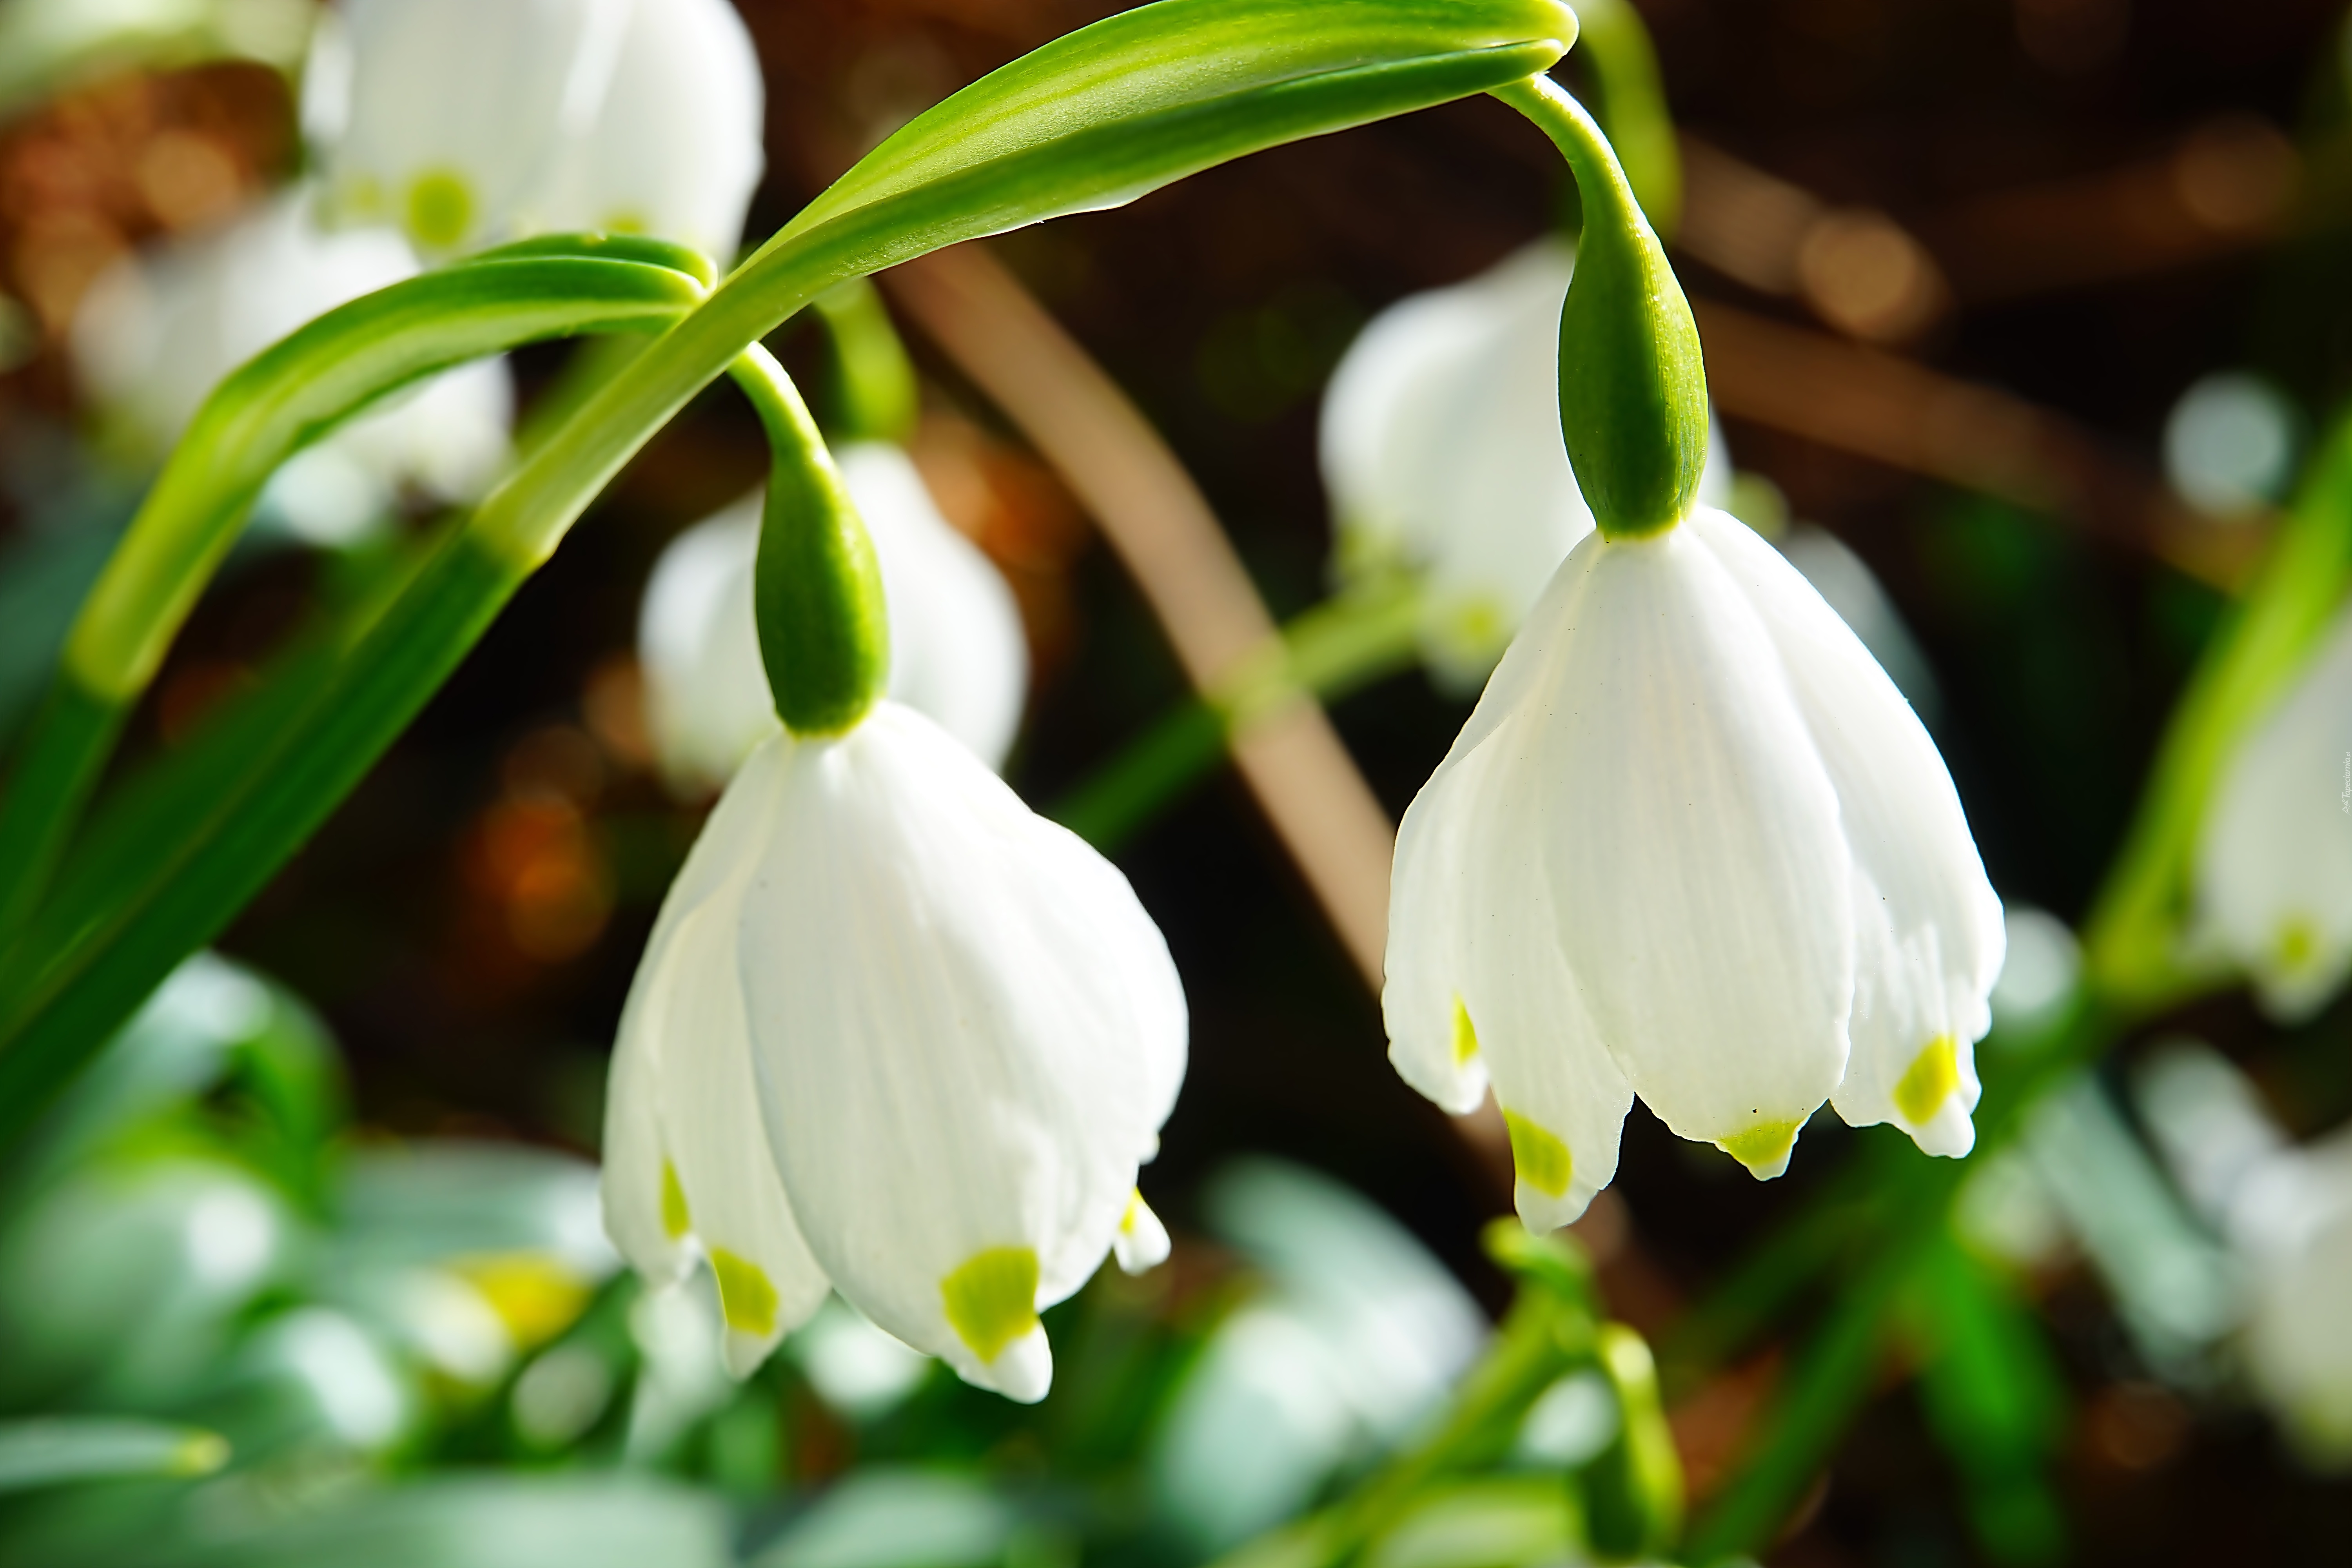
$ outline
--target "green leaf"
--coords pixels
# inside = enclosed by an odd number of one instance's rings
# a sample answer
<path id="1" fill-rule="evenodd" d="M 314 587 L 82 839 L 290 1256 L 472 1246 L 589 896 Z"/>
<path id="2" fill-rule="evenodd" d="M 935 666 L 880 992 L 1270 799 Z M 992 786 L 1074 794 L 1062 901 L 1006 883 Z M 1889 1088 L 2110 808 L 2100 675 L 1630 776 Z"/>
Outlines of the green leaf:
<path id="1" fill-rule="evenodd" d="M 651 1480 L 604 1476 L 533 1479 L 483 1476 L 429 1479 L 352 1496 L 338 1492 L 331 1505 L 285 1520 L 260 1510 L 218 1510 L 225 1518 L 190 1517 L 165 1539 L 144 1543 L 121 1560 L 135 1568 L 313 1568 L 327 1563 L 341 1568 L 733 1568 L 726 1514 L 718 1498 Z"/>
<path id="2" fill-rule="evenodd" d="M 2066 1435 L 2069 1403 L 2063 1372 L 2032 1314 L 2001 1280 L 1948 1236 L 1924 1260 L 1914 1283 L 1911 1314 L 1919 1343 L 1921 1404 L 1932 1431 L 1961 1472 L 1972 1524 L 1990 1558 L 2003 1563 L 2034 1564 L 2062 1560 L 2067 1533 L 2050 1471 Z"/>
<path id="3" fill-rule="evenodd" d="M 1012 1505 L 979 1481 L 952 1475 L 912 1471 L 866 1470 L 844 1481 L 791 1525 L 776 1542 L 752 1560 L 752 1568 L 975 1568 L 1002 1561 L 1019 1519 Z"/>
<path id="4" fill-rule="evenodd" d="M 230 1457 L 227 1443 L 212 1432 L 129 1417 L 96 1416 L 57 1416 L 0 1423 L 0 1494 L 79 1481 L 127 1477 L 197 1476 L 218 1470 Z"/>
<path id="5" fill-rule="evenodd" d="M 322 315 L 241 366 L 215 389 L 179 445 L 84 608 L 67 644 L 65 665 L 81 689 L 115 701 L 143 688 L 263 486 L 289 457 L 386 395 L 439 370 L 536 341 L 580 333 L 664 326 L 703 298 L 699 279 L 665 266 L 586 255 L 545 253 L 543 248 L 488 257 L 390 286 Z"/>
<path id="6" fill-rule="evenodd" d="M 809 205 L 770 244 L 785 247 L 822 228 L 852 226 L 870 235 L 892 231 L 923 249 L 965 238 L 1066 214 L 1118 206 L 1192 173 L 1286 141 L 1335 131 L 1502 85 L 1548 69 L 1576 39 L 1576 15 L 1558 0 L 1343 0 L 1324 4 L 1269 4 L 1263 0 L 1164 0 L 1118 14 L 1049 44 L 972 84 L 900 129 Z"/>

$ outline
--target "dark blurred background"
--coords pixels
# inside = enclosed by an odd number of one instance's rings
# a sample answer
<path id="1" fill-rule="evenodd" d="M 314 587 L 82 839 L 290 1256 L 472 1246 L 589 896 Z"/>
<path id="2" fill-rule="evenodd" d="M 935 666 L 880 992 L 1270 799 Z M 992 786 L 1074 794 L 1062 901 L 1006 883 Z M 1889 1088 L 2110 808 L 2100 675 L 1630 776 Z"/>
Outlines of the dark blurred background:
<path id="1" fill-rule="evenodd" d="M 2002 897 L 2078 918 L 2121 833 L 2161 722 L 2263 520 L 2190 517 L 2160 487 L 2162 428 L 2181 392 L 2213 371 L 2258 371 L 2320 420 L 2352 373 L 2352 187 L 2339 176 L 2348 55 L 2339 5 L 2314 0 L 1645 0 L 1689 182 L 1676 265 L 1699 305 L 1731 455 L 1870 563 L 1923 647 L 1943 695 L 1937 729 Z M 649 772 L 632 649 L 639 589 L 664 541 L 749 488 L 763 463 L 756 426 L 725 394 L 710 394 L 651 447 L 517 601 L 413 731 L 221 944 L 314 1002 L 348 1049 L 360 1121 L 377 1134 L 480 1133 L 593 1152 L 606 1050 L 655 905 L 696 826 Z M 1252 158 L 1108 213 L 1008 236 L 995 249 L 1145 410 L 1200 480 L 1278 616 L 1322 595 L 1330 531 L 1313 454 L 1320 386 L 1356 329 L 1389 301 L 1484 268 L 1553 221 L 1562 195 L 1552 152 L 1507 110 L 1481 100 Z M 1194 1009 L 1192 1075 L 1147 1188 L 1181 1234 L 1202 1174 L 1234 1151 L 1274 1151 L 1342 1176 L 1398 1215 L 1494 1305 L 1506 1294 L 1475 1239 L 1509 1195 L 1491 1163 L 1386 1068 L 1378 1009 L 1247 795 L 1228 773 L 1198 787 L 1119 855 L 1176 953 Z M 289 92 L 267 68 L 215 64 L 100 80 L 0 129 L 0 282 L 25 308 L 0 328 L 0 436 L 15 486 L 0 529 L 37 530 L 47 508 L 130 508 L 136 497 L 58 439 L 77 419 L 58 342 L 82 287 L 125 246 L 212 219 L 281 177 L 300 155 Z M 1037 684 L 1012 782 L 1040 805 L 1073 788 L 1185 691 L 1167 644 L 1078 506 L 971 384 L 908 323 L 928 407 L 917 451 L 945 505 L 1016 583 L 1034 644 Z M 2352 1485 L 2301 1478 L 2250 1414 L 2187 1407 L 2138 1368 L 2086 1276 L 2063 1270 L 2038 1283 L 2079 1409 L 2062 1475 L 2084 1563 L 2280 1561 L 2352 1538 Z M 770 171 L 751 228 L 763 237 L 888 124 L 1109 6 L 1004 0 L 743 2 L 770 83 Z M 1854 1135 L 1817 1119 L 1784 1181 L 1763 1186 L 1634 1110 L 1615 1194 L 1585 1223 L 1621 1314 L 1655 1330 L 1826 1173 Z M 1907 1394 L 1875 1404 L 1776 1563 L 1931 1564 L 1970 1560 L 1948 1476 Z M 164 745 L 276 645 L 328 566 L 288 552 L 244 563 L 182 638 L 131 750 Z M 2233 999 L 2190 1019 L 2315 1131 L 2352 1114 L 2352 1014 L 2342 1005 L 2283 1040 Z M 1400 813 L 1448 744 L 1467 704 L 1412 673 L 1344 700 L 1333 717 L 1382 801 Z M 1736 1391 L 1683 1414 L 1686 1450 L 1702 1455 L 1740 1419 Z M 520 362 L 526 397 L 561 364 L 551 350 Z"/>

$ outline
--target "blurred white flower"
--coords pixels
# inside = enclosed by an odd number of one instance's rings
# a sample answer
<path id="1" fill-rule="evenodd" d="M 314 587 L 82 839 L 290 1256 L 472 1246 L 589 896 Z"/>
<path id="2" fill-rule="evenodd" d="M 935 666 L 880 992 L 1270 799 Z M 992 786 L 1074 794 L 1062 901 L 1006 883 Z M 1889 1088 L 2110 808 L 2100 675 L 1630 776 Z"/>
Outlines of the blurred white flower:
<path id="1" fill-rule="evenodd" d="M 881 1329 L 950 1363 L 965 1379 L 1027 1402 L 1044 1395 L 1052 1364 L 1037 1311 L 1076 1290 L 1111 1251 L 1183 1073 L 1187 1010 L 1163 940 L 1120 873 L 1070 833 L 1035 816 L 970 752 L 914 710 L 886 700 L 840 737 L 774 736 L 754 752 L 722 795 L 664 906 L 624 1012 L 607 1105 L 606 1225 L 626 1258 L 651 1279 L 676 1279 L 698 1247 L 717 1278 L 730 1369 L 744 1374 L 835 1289 Z"/>
<path id="2" fill-rule="evenodd" d="M 728 268 L 740 245 L 746 212 L 763 169 L 764 89 L 753 44 L 731 0 L 633 0 L 612 80 L 585 132 L 568 147 L 538 218 L 543 228 L 652 234 L 689 245 Z"/>
<path id="3" fill-rule="evenodd" d="M 2273 709 L 2253 725 L 2221 776 L 2200 836 L 2197 858 L 2200 911 L 2207 937 L 2250 973 L 2262 1007 L 2275 1019 L 2294 1023 L 2317 1013 L 2352 974 L 2352 605 L 2340 612 L 2305 669 Z"/>
<path id="4" fill-rule="evenodd" d="M 1635 1092 L 1679 1135 L 1717 1143 L 1762 1178 L 1783 1171 L 1799 1128 L 1828 1097 L 1849 1123 L 1895 1122 L 1930 1153 L 1962 1154 L 1972 1145 L 1973 1042 L 1984 1034 L 2004 942 L 2001 917 L 1945 765 L 1917 719 L 1845 623 L 1777 552 L 1735 518 L 1704 507 L 1661 535 L 1613 542 L 1594 532 L 1575 549 L 1503 660 L 1452 751 L 1403 818 L 1395 865 L 1384 1007 L 1395 1065 L 1410 1083 L 1450 1110 L 1471 1110 L 1492 1082 L 1512 1137 L 1520 1214 L 1538 1230 L 1572 1220 L 1614 1173 L 1621 1122 Z"/>
<path id="5" fill-rule="evenodd" d="M 2239 1205 L 2242 1215 L 2236 1237 L 2245 1251 L 2252 1285 L 2242 1345 L 2251 1379 L 2306 1461 L 2331 1471 L 2352 1468 L 2352 1332 L 2347 1332 L 2347 1303 L 2352 1303 L 2352 1133 L 2340 1132 L 2322 1142 L 2296 1151 L 2258 1173 Z"/>
<path id="6" fill-rule="evenodd" d="M 1484 274 L 1460 284 L 1408 297 L 1375 317 L 1345 354 L 1327 392 L 1320 429 L 1321 465 L 1339 532 L 1337 561 L 1342 578 L 1401 568 L 1419 574 L 1426 595 L 1423 654 L 1440 678 L 1474 688 L 1491 668 L 1563 558 L 1594 527 L 1561 442 L 1559 410 L 1559 332 L 1574 257 L 1571 247 L 1548 237 L 1530 244 Z M 1729 470 L 1719 433 L 1712 442 L 1700 500 L 1715 506 L 1728 499 Z"/>
<path id="7" fill-rule="evenodd" d="M 1001 764 L 1016 733 L 1028 683 L 1027 652 L 1017 605 L 1003 578 L 982 552 L 941 516 L 906 452 L 885 442 L 844 446 L 835 459 L 875 546 L 883 576 L 891 629 L 891 696 L 935 720 L 992 767 Z M 758 493 L 684 532 L 667 548 L 648 582 L 638 626 L 650 727 L 666 774 L 683 794 L 705 794 L 722 785 L 753 748 L 779 729 L 753 622 L 753 574 L 763 496 Z"/>
<path id="8" fill-rule="evenodd" d="M 2260 377 L 2237 372 L 2202 377 L 2184 393 L 2168 416 L 2162 443 L 2167 478 L 2185 500 L 2203 510 L 2225 518 L 2251 512 L 2277 499 L 2292 477 L 2297 442 L 2297 416 L 2293 404 L 2273 384 Z"/>
<path id="9" fill-rule="evenodd" d="M 384 229 L 323 235 L 308 221 L 308 194 L 299 189 L 224 227 L 119 262 L 94 283 L 79 310 L 72 342 L 77 370 L 89 395 L 135 445 L 156 455 L 170 449 L 220 380 L 260 351 L 331 308 L 416 274 L 417 263 L 403 240 Z M 273 480 L 263 505 L 299 534 L 318 542 L 348 542 L 384 519 L 406 488 L 442 502 L 468 502 L 485 490 L 507 458 L 514 393 L 503 361 L 487 361 L 454 369 L 352 421 L 294 457 Z"/>
<path id="10" fill-rule="evenodd" d="M 2196 1041 L 2175 1041 L 2158 1047 L 2135 1075 L 2141 1115 L 2183 1191 L 2230 1243 L 2242 1285 L 2239 1343 L 2248 1378 L 2305 1460 L 2324 1470 L 2352 1469 L 2352 1335 L 2346 1332 L 2346 1303 L 2352 1300 L 2352 1127 L 2305 1145 L 2291 1145 L 2252 1082 L 2226 1059 Z"/>
<path id="11" fill-rule="evenodd" d="M 1324 1175 L 1275 1161 L 1251 1157 L 1224 1167 L 1203 1188 L 1203 1215 L 1217 1237 L 1242 1252 L 1264 1279 L 1264 1289 L 1221 1323 L 1179 1392 L 1147 1462 L 1161 1514 L 1202 1553 L 1213 1553 L 1295 1515 L 1347 1462 L 1404 1441 L 1424 1426 L 1486 1343 L 1489 1327 L 1476 1302 L 1413 1236 L 1367 1199 Z"/>
<path id="12" fill-rule="evenodd" d="M 762 163 L 764 91 L 750 36 L 728 0 L 345 0 L 331 24 L 320 29 L 306 84 L 304 128 L 320 148 L 333 209 L 345 221 L 396 224 L 428 253 L 457 253 L 553 227 L 656 233 L 730 261 Z"/>

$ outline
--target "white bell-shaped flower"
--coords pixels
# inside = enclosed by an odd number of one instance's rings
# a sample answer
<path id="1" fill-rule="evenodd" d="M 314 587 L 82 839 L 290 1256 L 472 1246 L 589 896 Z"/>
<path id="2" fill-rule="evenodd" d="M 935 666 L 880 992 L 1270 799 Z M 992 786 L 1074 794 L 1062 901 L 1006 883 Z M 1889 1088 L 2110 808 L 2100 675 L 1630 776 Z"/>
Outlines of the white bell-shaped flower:
<path id="1" fill-rule="evenodd" d="M 1965 1153 L 1978 1090 L 1972 1058 L 2003 952 L 2003 924 L 1948 772 L 1922 725 L 1851 630 L 1781 554 L 1729 515 L 1705 507 L 1659 535 L 1616 542 L 1591 533 L 1563 564 L 1495 673 L 1467 726 L 1402 820 L 1394 870 L 1384 1007 L 1394 1064 L 1410 1083 L 1450 1110 L 1471 1110 L 1491 1082 L 1512 1136 L 1520 1213 L 1539 1230 L 1570 1221 L 1613 1175 L 1622 1121 L 1636 1093 L 1680 1136 L 1718 1143 L 1761 1178 L 1783 1171 L 1798 1130 L 1826 1098 L 1853 1124 L 1894 1121 L 1931 1153 Z"/>
<path id="2" fill-rule="evenodd" d="M 876 547 L 889 609 L 892 697 L 933 718 L 992 767 L 1001 765 L 1017 732 L 1028 682 L 1027 650 L 1017 605 L 1002 574 L 981 551 L 941 515 L 905 450 L 886 442 L 845 446 L 835 459 Z M 724 784 L 749 752 L 778 727 L 753 626 L 753 578 L 762 498 L 756 494 L 677 536 L 656 564 L 640 613 L 639 641 L 652 736 L 667 777 L 685 794 L 705 793 Z"/>
<path id="3" fill-rule="evenodd" d="M 731 259 L 762 163 L 763 87 L 751 38 L 727 0 L 345 0 L 332 24 L 320 29 L 306 80 L 305 130 L 320 146 L 333 211 L 347 221 L 397 224 L 426 252 L 450 254 L 551 228 L 651 232 Z"/>
<path id="4" fill-rule="evenodd" d="M 1376 316 L 1346 353 L 1328 386 L 1320 426 L 1321 466 L 1339 531 L 1337 561 L 1342 578 L 1402 569 L 1417 575 L 1425 597 L 1423 655 L 1440 678 L 1473 689 L 1495 664 L 1562 560 L 1595 527 L 1561 441 L 1559 400 L 1559 335 L 1575 252 L 1563 241 L 1545 237 L 1464 283 L 1408 297 Z M 1720 437 L 1713 441 L 1699 499 L 1721 506 L 1728 497 L 1730 476 Z"/>
<path id="5" fill-rule="evenodd" d="M 2308 1463 L 2331 1471 L 2352 1468 L 2352 1333 L 2347 1333 L 2347 1301 L 2352 1301 L 2352 1131 L 2344 1131 L 2311 1145 L 2290 1149 L 2263 1163 L 2243 1184 L 2232 1205 L 2229 1229 L 2250 1285 L 2241 1342 L 2249 1379 Z"/>
<path id="6" fill-rule="evenodd" d="M 2250 973 L 2263 1009 L 2281 1021 L 2298 1021 L 2317 1013 L 2352 974 L 2352 607 L 2341 612 L 2307 668 L 2279 702 L 2255 724 L 2222 774 L 2201 833 L 2197 858 L 2200 906 L 2206 936 Z"/>
<path id="7" fill-rule="evenodd" d="M 633 0 L 616 66 L 599 108 L 583 134 L 568 146 L 537 219 L 547 229 L 651 234 L 693 247 L 727 267 L 740 249 L 747 208 L 763 170 L 764 88 L 753 44 L 731 0 Z"/>
<path id="8" fill-rule="evenodd" d="M 586 133 L 611 84 L 632 0 L 344 0 L 316 37 L 306 78 L 305 127 L 319 139 L 331 210 L 343 221 L 399 226 L 421 247 L 438 254 L 472 249 L 527 232 L 573 142 Z"/>
<path id="9" fill-rule="evenodd" d="M 253 355 L 330 309 L 415 275 L 419 267 L 404 241 L 387 229 L 322 234 L 308 219 L 309 193 L 298 189 L 227 226 L 117 263 L 92 286 L 78 312 L 72 341 L 76 368 L 87 390 L 124 437 L 151 455 L 167 452 L 220 381 Z M 297 455 L 273 481 L 265 504 L 298 533 L 320 542 L 347 542 L 386 515 L 403 489 L 414 488 L 437 502 L 478 500 L 507 458 L 513 403 L 511 381 L 502 360 L 460 366 L 394 397 Z"/>
<path id="10" fill-rule="evenodd" d="M 698 1250 L 712 1266 L 728 1329 L 728 1364 L 742 1374 L 834 1288 L 876 1324 L 979 1384 L 1026 1402 L 1043 1397 L 1052 1366 L 1037 1311 L 1074 1292 L 1116 1247 L 1124 1265 L 1155 1262 L 1166 1241 L 1135 1189 L 1184 1072 L 1187 1023 L 1182 990 L 1162 939 L 1119 872 L 1069 832 L 1034 815 L 964 747 L 913 710 L 886 700 L 838 738 L 771 737 L 730 782 L 665 904 L 625 1010 L 608 1103 L 605 1191 L 608 1227 L 625 1256 L 652 1279 L 675 1279 Z"/>

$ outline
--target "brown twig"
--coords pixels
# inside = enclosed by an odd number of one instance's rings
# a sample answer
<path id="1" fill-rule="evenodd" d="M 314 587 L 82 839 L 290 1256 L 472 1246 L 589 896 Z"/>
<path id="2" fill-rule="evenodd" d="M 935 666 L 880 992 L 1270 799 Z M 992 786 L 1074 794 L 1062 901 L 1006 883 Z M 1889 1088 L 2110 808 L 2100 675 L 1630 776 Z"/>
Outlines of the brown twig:
<path id="1" fill-rule="evenodd" d="M 1092 514 L 1140 588 L 1196 689 L 1206 691 L 1278 637 L 1275 623 L 1207 502 L 1173 453 L 1124 394 L 1005 268 L 977 242 L 940 251 L 884 275 L 889 294 L 1026 436 Z M 1380 989 L 1394 829 L 1318 704 L 1302 692 L 1295 701 L 1233 736 L 1235 763 L 1369 984 Z"/>

